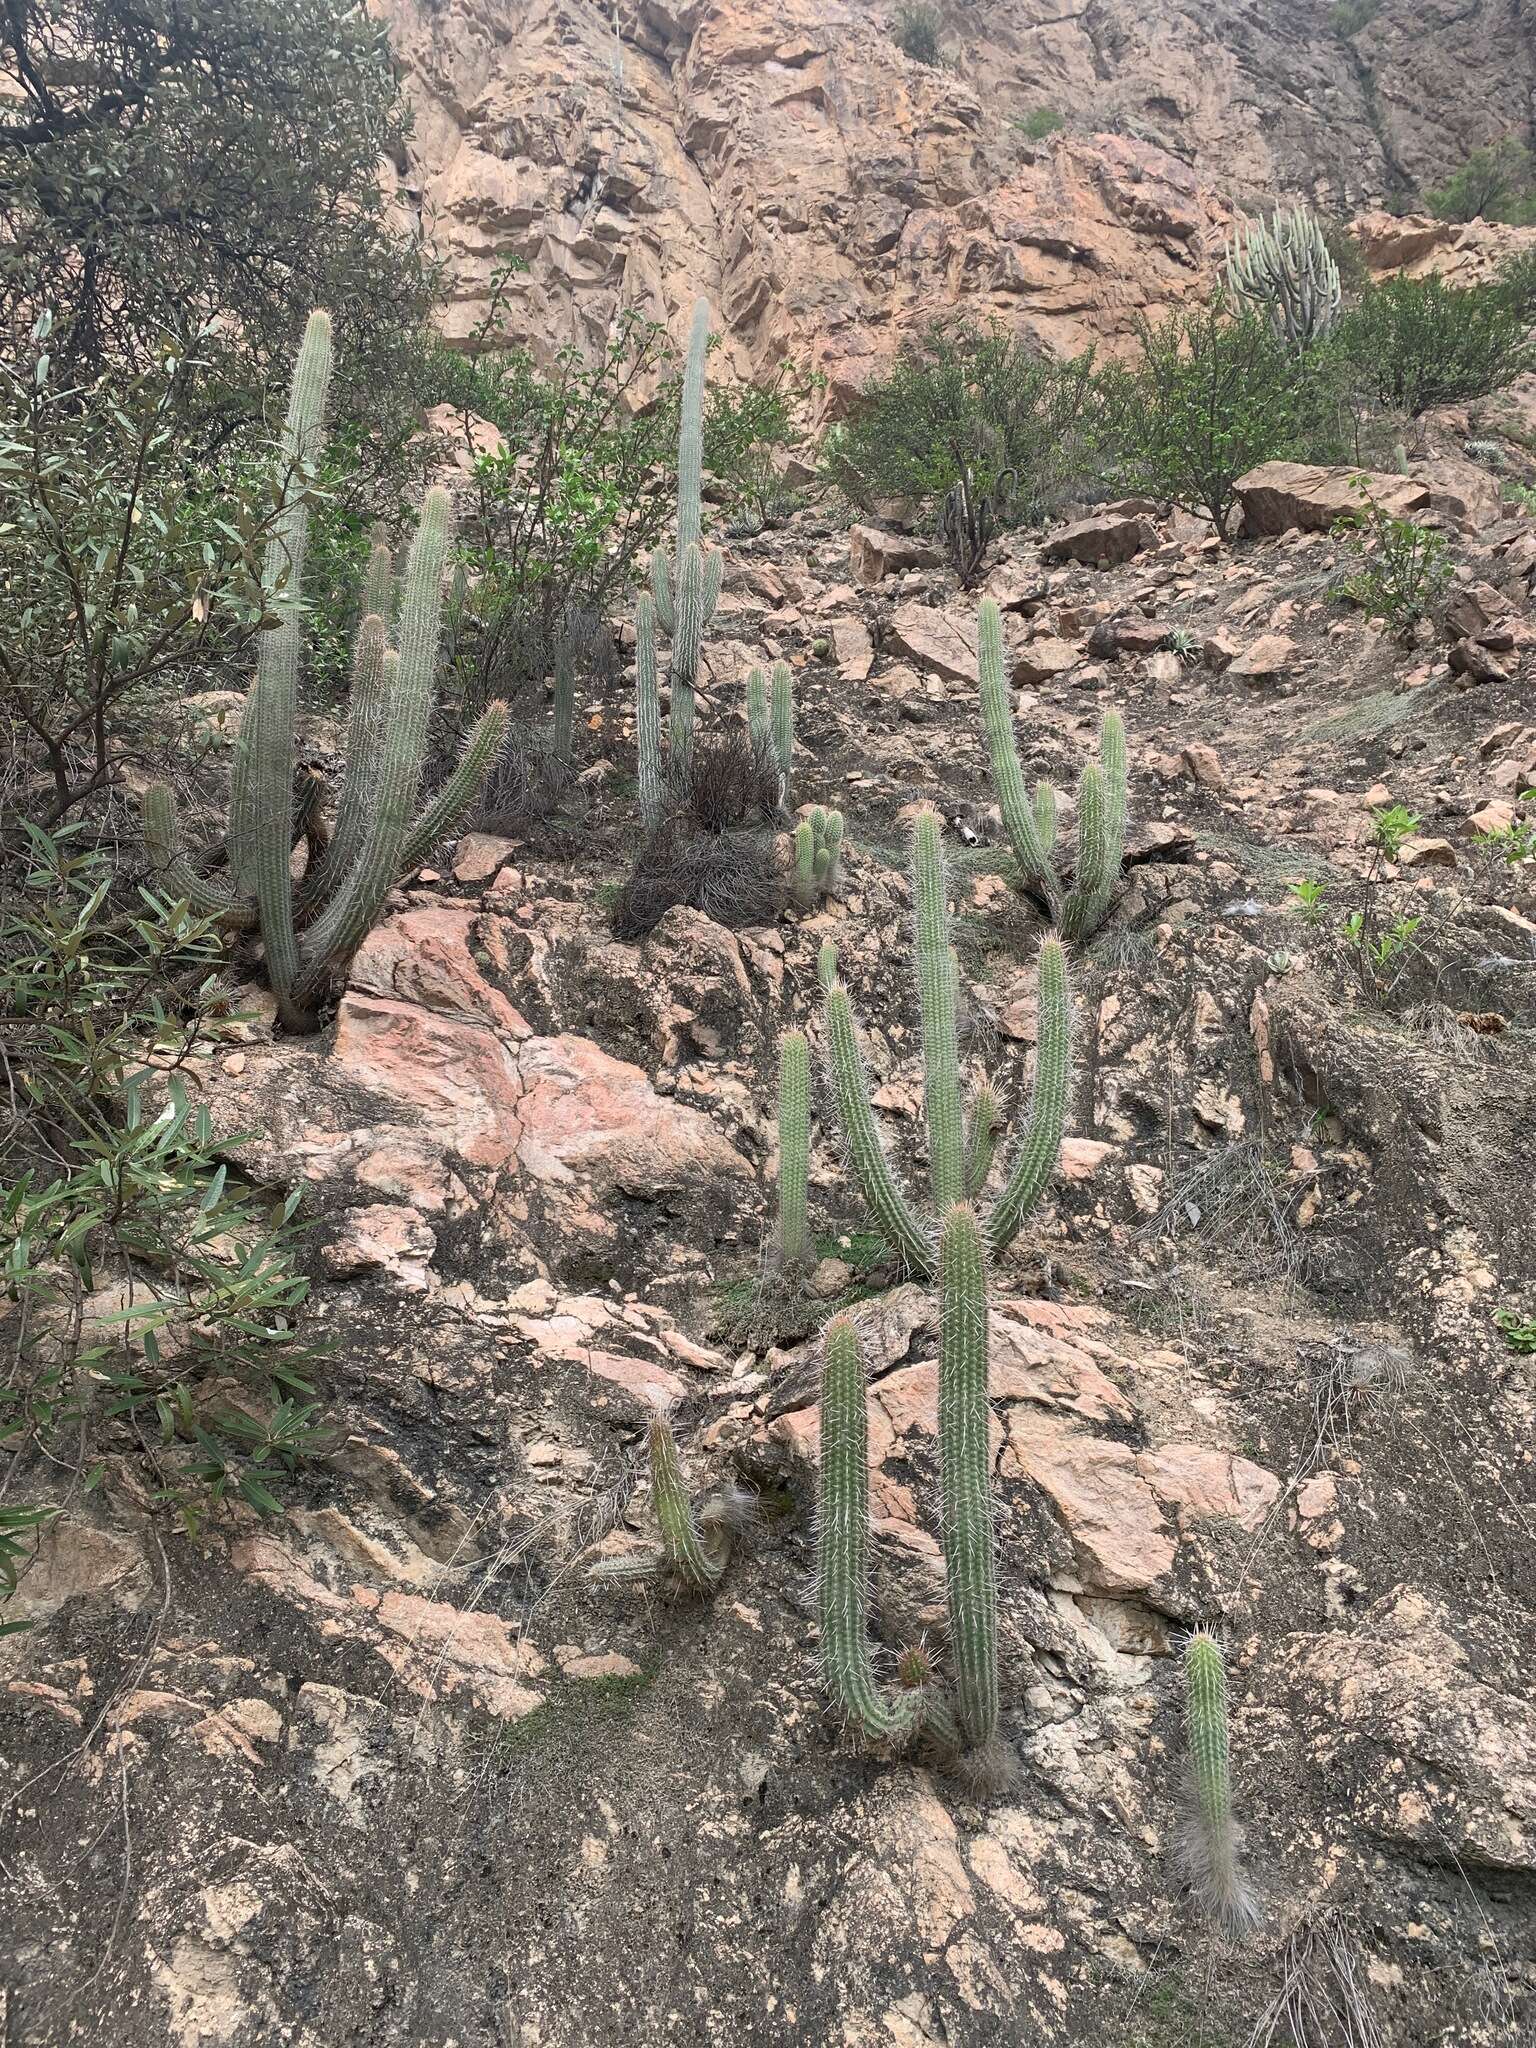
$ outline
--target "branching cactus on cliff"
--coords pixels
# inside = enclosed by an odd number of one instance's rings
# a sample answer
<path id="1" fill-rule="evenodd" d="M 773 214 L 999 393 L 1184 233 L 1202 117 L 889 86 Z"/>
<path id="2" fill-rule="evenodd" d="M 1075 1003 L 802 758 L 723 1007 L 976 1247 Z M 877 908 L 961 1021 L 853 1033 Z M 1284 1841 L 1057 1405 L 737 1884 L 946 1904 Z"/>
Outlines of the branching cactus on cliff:
<path id="1" fill-rule="evenodd" d="M 1078 793 L 1075 873 L 1069 886 L 1061 880 L 1056 863 L 1056 792 L 1043 781 L 1028 794 L 1018 754 L 1005 670 L 1000 612 L 994 601 L 983 600 L 978 619 L 978 658 L 983 725 L 1002 818 L 1019 868 L 1046 905 L 1053 922 L 1069 943 L 1090 939 L 1107 918 L 1123 861 L 1127 806 L 1127 760 L 1124 724 L 1117 711 L 1106 711 L 1102 722 L 1099 760 L 1085 765 Z"/>
<path id="2" fill-rule="evenodd" d="M 1039 1200 L 1057 1163 L 1065 1122 L 1070 1060 L 1070 1000 L 1064 949 L 1054 936 L 1042 944 L 1038 966 L 1038 1025 L 1035 1070 L 1028 1114 L 1018 1135 L 1002 1184 L 990 1204 L 982 1201 L 999 1127 L 996 1095 L 984 1082 L 973 1097 L 968 1120 L 964 1110 L 957 1027 L 958 970 L 951 942 L 946 879 L 938 815 L 929 808 L 919 815 L 914 829 L 912 866 L 917 981 L 919 986 L 928 1164 L 928 1201 L 924 1205 L 905 1190 L 880 1136 L 850 997 L 839 977 L 836 949 L 828 942 L 821 957 L 827 1061 L 852 1166 L 876 1227 L 909 1272 L 928 1279 L 937 1271 L 940 1221 L 957 1202 L 976 1201 L 987 1257 L 1004 1253 Z"/>
<path id="3" fill-rule="evenodd" d="M 1342 311 L 1342 284 L 1337 262 L 1328 248 L 1318 219 L 1306 208 L 1300 207 L 1277 214 L 1268 226 L 1255 222 L 1239 229 L 1228 247 L 1225 268 L 1226 287 L 1238 306 L 1256 312 L 1268 321 L 1275 333 L 1296 348 L 1304 348 L 1328 335 Z"/>
<path id="4" fill-rule="evenodd" d="M 701 298 L 695 305 L 684 372 L 679 439 L 676 555 L 671 563 L 659 548 L 650 557 L 653 650 L 656 623 L 669 636 L 671 648 L 667 773 L 675 786 L 686 786 L 691 766 L 695 717 L 695 697 L 704 633 L 717 608 L 723 581 L 724 555 L 702 546 L 702 471 L 705 370 L 710 331 L 708 302 Z M 654 723 L 648 721 L 643 700 L 647 685 L 643 676 L 638 678 L 637 736 L 641 752 L 640 780 L 646 827 L 653 830 L 660 820 L 662 775 L 659 711 Z M 655 689 L 654 653 L 650 688 Z"/>
<path id="5" fill-rule="evenodd" d="M 1190 1637 L 1184 1652 L 1185 1714 L 1188 1760 L 1187 1808 L 1177 1837 L 1180 1862 L 1206 1917 L 1228 1934 L 1240 1937 L 1252 1929 L 1259 1917 L 1254 1895 L 1242 1868 L 1240 1831 L 1234 1817 L 1230 1777 L 1229 1724 L 1225 1663 L 1220 1643 L 1208 1630 L 1198 1629 Z"/>
<path id="6" fill-rule="evenodd" d="M 466 813 L 492 764 L 506 730 L 506 707 L 495 703 L 483 714 L 444 788 L 417 812 L 438 657 L 452 519 L 446 491 L 428 491 L 401 583 L 395 648 L 387 646 L 393 568 L 386 547 L 375 545 L 364 589 L 369 606 L 357 633 L 346 767 L 331 844 L 295 886 L 290 869 L 295 833 L 293 791 L 302 635 L 302 576 L 309 531 L 309 491 L 321 443 L 332 352 L 330 317 L 318 312 L 310 316 L 295 368 L 282 447 L 284 503 L 268 552 L 264 575 L 278 623 L 260 638 L 255 682 L 247 699 L 231 773 L 227 886 L 201 877 L 180 852 L 173 792 L 161 783 L 145 792 L 144 831 L 150 856 L 167 881 L 202 915 L 221 917 L 233 928 L 260 929 L 269 977 L 285 1029 L 313 1030 L 326 985 L 354 954 L 379 916 L 390 888 Z"/>

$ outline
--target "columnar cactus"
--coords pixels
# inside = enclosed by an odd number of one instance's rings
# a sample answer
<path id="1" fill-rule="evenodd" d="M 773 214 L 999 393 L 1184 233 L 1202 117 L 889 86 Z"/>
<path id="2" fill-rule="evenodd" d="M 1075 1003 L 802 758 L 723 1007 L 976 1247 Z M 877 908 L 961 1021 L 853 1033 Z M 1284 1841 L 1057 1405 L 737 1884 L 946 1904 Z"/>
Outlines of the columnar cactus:
<path id="1" fill-rule="evenodd" d="M 777 1263 L 782 1271 L 793 1272 L 809 1264 L 808 1193 L 810 1120 L 810 1056 L 806 1034 L 794 1029 L 784 1034 L 780 1048 L 778 1130 L 779 1145 Z"/>
<path id="2" fill-rule="evenodd" d="M 792 782 L 794 727 L 793 678 L 788 664 L 780 661 L 773 666 L 771 699 L 761 668 L 749 671 L 746 689 L 748 728 L 753 748 L 759 758 L 772 764 L 779 777 L 781 803 L 789 804 Z"/>
<path id="3" fill-rule="evenodd" d="M 952 1716 L 932 1689 L 926 1654 L 911 1651 L 899 1667 L 904 1686 L 890 1699 L 876 1678 L 868 1638 L 867 1595 L 870 1533 L 868 1424 L 865 1371 L 855 1324 L 849 1316 L 837 1316 L 827 1325 L 820 1407 L 820 1491 L 818 1525 L 818 1592 L 821 1670 L 830 1695 L 867 1741 L 899 1750 L 909 1745 L 927 1726 L 942 1741 L 956 1738 Z"/>
<path id="4" fill-rule="evenodd" d="M 669 772 L 675 784 L 686 784 L 691 764 L 697 683 L 704 632 L 716 610 L 722 588 L 724 559 L 720 552 L 702 547 L 702 464 L 705 367 L 710 331 L 709 303 L 701 298 L 695 304 L 682 388 L 678 464 L 677 550 L 673 565 L 659 548 L 650 557 L 651 587 L 656 619 L 671 640 L 669 748 Z"/>
<path id="5" fill-rule="evenodd" d="M 849 995 L 838 977 L 837 951 L 828 941 L 821 959 L 828 1064 L 854 1171 L 877 1228 L 910 1273 L 929 1278 L 936 1271 L 940 1220 L 954 1203 L 979 1196 L 990 1171 L 997 1132 L 997 1100 L 988 1086 L 973 1098 L 968 1134 L 962 1111 L 956 1008 L 958 972 L 951 943 L 939 819 L 929 808 L 916 821 L 913 845 L 916 962 L 919 987 L 931 1205 L 925 1211 L 903 1189 L 879 1134 Z M 1041 947 L 1038 969 L 1038 1037 L 1030 1109 L 1002 1186 L 980 1221 L 986 1252 L 993 1259 L 1005 1251 L 1038 1201 L 1057 1162 L 1065 1121 L 1070 1055 L 1070 1001 L 1064 953 L 1059 941 L 1049 937 Z"/>
<path id="6" fill-rule="evenodd" d="M 1102 722 L 1099 761 L 1085 765 L 1079 789 L 1075 872 L 1070 886 L 1063 885 L 1055 865 L 1056 797 L 1049 784 L 1038 784 L 1032 800 L 1027 792 L 1018 755 L 1005 672 L 1001 620 L 997 605 L 990 599 L 982 601 L 978 622 L 978 659 L 983 725 L 1003 821 L 1016 859 L 1027 881 L 1037 890 L 1063 937 L 1073 943 L 1090 938 L 1107 917 L 1123 860 L 1127 802 L 1127 763 L 1124 724 L 1117 711 L 1106 711 Z"/>
<path id="7" fill-rule="evenodd" d="M 1180 1859 L 1206 1915 L 1228 1933 L 1239 1936 L 1251 1929 L 1258 1919 L 1257 1905 L 1241 1866 L 1241 1837 L 1233 1815 L 1229 1755 L 1229 1724 L 1224 1657 L 1218 1640 L 1206 1629 L 1197 1629 L 1190 1637 L 1184 1653 L 1185 1713 L 1189 1763 L 1189 1809 L 1179 1835 Z"/>
<path id="8" fill-rule="evenodd" d="M 1338 266 L 1327 246 L 1317 218 L 1303 206 L 1276 215 L 1268 227 L 1256 222 L 1239 229 L 1227 249 L 1225 272 L 1226 287 L 1238 305 L 1258 312 L 1282 339 L 1301 349 L 1329 334 L 1342 311 L 1342 286 Z"/>
<path id="9" fill-rule="evenodd" d="M 797 824 L 793 836 L 793 867 L 790 890 L 795 904 L 801 909 L 811 909 L 836 888 L 844 828 L 842 813 L 817 806 Z"/>
<path id="10" fill-rule="evenodd" d="M 386 646 L 393 569 L 385 546 L 374 547 L 365 592 L 368 605 L 356 642 L 346 770 L 332 843 L 295 887 L 289 867 L 295 837 L 292 796 L 302 619 L 302 571 L 308 535 L 309 482 L 320 443 L 331 358 L 330 318 L 319 312 L 310 317 L 294 374 L 283 447 L 284 495 L 264 569 L 278 623 L 260 640 L 255 682 L 247 700 L 232 770 L 227 888 L 198 876 L 179 852 L 174 796 L 165 784 L 146 791 L 144 829 L 152 860 L 195 908 L 236 928 L 259 927 L 281 1020 L 289 1030 L 312 1030 L 326 982 L 355 952 L 381 911 L 389 889 L 470 806 L 506 733 L 506 708 L 496 703 L 484 713 L 444 788 L 415 816 L 438 656 L 451 520 L 446 491 L 428 491 L 402 582 L 395 649 Z"/>
<path id="11" fill-rule="evenodd" d="M 943 1216 L 939 1243 L 940 1349 L 938 1402 L 943 1545 L 958 1718 L 968 1749 L 984 1750 L 996 1738 L 998 1714 L 996 1557 L 990 1485 L 987 1266 L 983 1235 L 972 1207 L 958 1202 Z"/>

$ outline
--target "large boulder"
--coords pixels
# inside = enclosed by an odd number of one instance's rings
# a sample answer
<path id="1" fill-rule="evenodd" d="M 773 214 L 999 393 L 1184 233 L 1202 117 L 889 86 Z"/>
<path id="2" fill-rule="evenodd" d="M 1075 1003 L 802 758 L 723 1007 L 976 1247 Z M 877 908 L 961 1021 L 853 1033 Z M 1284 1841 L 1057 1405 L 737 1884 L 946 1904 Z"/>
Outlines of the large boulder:
<path id="1" fill-rule="evenodd" d="M 1250 535 L 1276 535 L 1290 530 L 1326 531 L 1344 517 L 1362 512 L 1368 498 L 1392 516 L 1406 516 L 1430 508 L 1432 485 L 1397 473 L 1363 472 L 1353 467 L 1325 467 L 1275 460 L 1259 466 L 1238 479 L 1234 487 L 1242 511 L 1244 532 Z"/>

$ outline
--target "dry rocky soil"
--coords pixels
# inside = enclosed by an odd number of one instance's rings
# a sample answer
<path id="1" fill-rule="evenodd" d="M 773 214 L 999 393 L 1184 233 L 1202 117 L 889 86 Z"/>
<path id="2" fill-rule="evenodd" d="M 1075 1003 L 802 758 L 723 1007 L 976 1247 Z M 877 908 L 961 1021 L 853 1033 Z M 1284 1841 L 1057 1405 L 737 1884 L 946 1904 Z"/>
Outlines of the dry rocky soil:
<path id="1" fill-rule="evenodd" d="M 797 800 L 839 803 L 851 842 L 840 897 L 815 914 L 736 932 L 684 908 L 629 945 L 607 923 L 635 834 L 627 679 L 586 702 L 577 828 L 463 839 L 402 892 L 318 1038 L 274 1039 L 261 1002 L 202 1079 L 246 1171 L 276 1187 L 303 1180 L 337 1454 L 301 1478 L 278 1519 L 232 1511 L 189 1542 L 111 1487 L 52 1534 L 20 1597 L 36 1626 L 1 1645 L 10 2048 L 426 2048 L 1077 2042 L 1238 2048 L 1275 1993 L 1298 1925 L 1334 1938 L 1388 2044 L 1512 2045 L 1536 2038 L 1536 1660 L 1532 1589 L 1533 1369 L 1494 1318 L 1535 1312 L 1536 865 L 1511 865 L 1488 836 L 1536 779 L 1535 527 L 1444 441 L 1445 460 L 1382 484 L 1446 524 L 1458 572 L 1449 630 L 1405 645 L 1332 595 L 1342 544 L 1313 524 L 1337 479 L 1279 478 L 1249 518 L 1281 529 L 1222 549 L 1164 508 L 1098 509 L 1057 545 L 1017 536 L 995 552 L 981 587 L 1005 607 L 1026 767 L 1070 791 L 1108 703 L 1131 730 L 1133 832 L 1112 922 L 1075 961 L 1076 1051 L 1069 1143 L 1048 1200 L 995 1275 L 993 1378 L 1005 1726 L 1021 1771 L 989 1806 L 934 1771 L 862 1756 L 827 1711 L 817 1677 L 813 1581 L 815 1330 L 756 1345 L 741 1336 L 771 1212 L 777 1034 L 817 1018 L 817 948 L 837 938 L 893 1144 L 912 1159 L 921 1123 L 903 838 L 914 804 L 931 800 L 948 823 L 970 1054 L 1021 1090 L 1031 1061 L 1037 914 L 1010 880 L 979 730 L 974 604 L 919 543 L 810 512 L 730 551 L 707 717 L 736 720 L 746 666 L 782 652 L 798 677 Z M 939 1620 L 932 1300 L 879 1263 L 823 1101 L 811 1172 L 822 1301 L 860 1299 L 872 1376 L 877 1630 L 889 1648 Z M 1171 1858 L 1182 1793 L 1177 1646 L 1203 1620 L 1227 1642 L 1236 1782 L 1265 1921 L 1242 1948 L 1202 1929 Z M 654 1536 L 640 1433 L 663 1398 L 700 1492 L 732 1473 L 759 1493 L 758 1529 L 711 1602 L 676 1603 L 593 1564 L 640 1553 Z M 1393 803 L 1418 815 L 1396 860 L 1372 848 L 1373 815 Z M 1384 968 L 1365 949 L 1403 917 L 1420 921 Z"/>

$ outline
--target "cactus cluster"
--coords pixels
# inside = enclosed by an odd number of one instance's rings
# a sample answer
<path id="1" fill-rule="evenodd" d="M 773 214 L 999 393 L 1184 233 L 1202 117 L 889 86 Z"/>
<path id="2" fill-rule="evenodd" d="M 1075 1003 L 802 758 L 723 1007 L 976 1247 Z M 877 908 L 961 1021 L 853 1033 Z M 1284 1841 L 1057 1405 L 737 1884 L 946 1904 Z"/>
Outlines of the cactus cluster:
<path id="1" fill-rule="evenodd" d="M 648 831 L 659 826 L 665 801 L 656 634 L 658 623 L 670 640 L 670 708 L 665 774 L 675 787 L 686 787 L 692 760 L 697 683 L 704 633 L 717 608 L 723 581 L 724 555 L 702 546 L 702 469 L 705 366 L 711 329 L 708 301 L 699 299 L 694 310 L 683 379 L 679 441 L 676 558 L 671 564 L 661 548 L 650 556 L 650 593 L 637 604 L 637 735 L 642 813 Z"/>
<path id="2" fill-rule="evenodd" d="M 983 600 L 978 619 L 978 662 L 983 726 L 1002 817 L 1016 860 L 1027 884 L 1037 892 L 1064 939 L 1075 943 L 1091 938 L 1107 918 L 1123 861 L 1127 806 L 1127 760 L 1124 724 L 1117 711 L 1107 711 L 1102 721 L 1099 760 L 1085 765 L 1078 791 L 1075 866 L 1070 885 L 1063 882 L 1056 866 L 1057 802 L 1054 788 L 1042 781 L 1030 797 L 1020 765 L 1006 680 L 1000 612 L 993 600 Z"/>
<path id="3" fill-rule="evenodd" d="M 828 941 L 821 957 L 828 1064 L 854 1172 L 876 1227 L 909 1272 L 927 1279 L 937 1271 L 940 1221 L 956 1203 L 979 1200 L 990 1172 L 998 1133 L 997 1098 L 985 1082 L 974 1093 L 968 1119 L 963 1110 L 957 1026 L 958 966 L 950 938 L 947 886 L 938 815 L 928 808 L 916 820 L 913 839 L 916 968 L 920 1002 L 930 1204 L 927 1212 L 903 1189 L 878 1131 L 850 997 L 839 979 L 836 948 Z M 980 1224 L 989 1258 L 1006 1251 L 1042 1193 L 1058 1157 L 1065 1119 L 1070 1051 L 1070 1003 L 1064 950 L 1058 940 L 1049 937 L 1041 947 L 1038 969 L 1038 1039 L 1030 1109 L 1002 1186 Z"/>
<path id="4" fill-rule="evenodd" d="M 296 884 L 293 879 L 295 734 L 302 641 L 302 577 L 309 530 L 309 483 L 320 449 L 332 354 L 330 317 L 311 314 L 296 363 L 282 445 L 284 498 L 268 549 L 263 580 L 273 596 L 276 625 L 260 638 L 255 681 L 246 702 L 233 760 L 225 882 L 198 875 L 179 849 L 175 797 L 164 783 L 151 786 L 144 799 L 144 836 L 154 866 L 199 915 L 222 918 L 232 929 L 259 929 L 269 977 L 285 1029 L 312 1030 L 327 983 L 361 946 L 393 887 L 461 817 L 472 803 L 503 741 L 508 714 L 499 702 L 484 712 L 444 788 L 418 809 L 442 625 L 452 515 L 446 491 L 428 491 L 401 582 L 393 647 L 388 644 L 394 568 L 382 539 L 373 547 L 354 657 L 345 770 L 333 834 Z"/>
<path id="5" fill-rule="evenodd" d="M 1178 1840 L 1180 1859 L 1205 1915 L 1229 1935 L 1242 1936 L 1257 1923 L 1258 1908 L 1241 1863 L 1241 1834 L 1234 1817 L 1230 1778 L 1228 1705 L 1224 1656 L 1218 1640 L 1206 1629 L 1197 1629 L 1189 1638 L 1184 1652 L 1185 1714 L 1189 1772 L 1189 1807 Z"/>
<path id="6" fill-rule="evenodd" d="M 1342 311 L 1342 288 L 1339 267 L 1329 250 L 1316 217 L 1304 206 L 1276 214 L 1270 224 L 1251 223 L 1239 229 L 1227 248 L 1224 274 L 1228 291 L 1237 305 L 1262 315 L 1276 334 L 1294 347 L 1304 348 L 1328 335 Z"/>
<path id="7" fill-rule="evenodd" d="M 837 887 L 844 826 L 842 812 L 815 806 L 797 823 L 793 836 L 793 866 L 791 876 L 791 894 L 796 907 L 811 910 Z"/>

